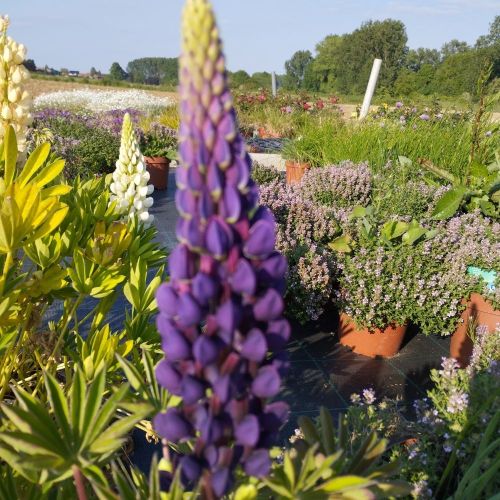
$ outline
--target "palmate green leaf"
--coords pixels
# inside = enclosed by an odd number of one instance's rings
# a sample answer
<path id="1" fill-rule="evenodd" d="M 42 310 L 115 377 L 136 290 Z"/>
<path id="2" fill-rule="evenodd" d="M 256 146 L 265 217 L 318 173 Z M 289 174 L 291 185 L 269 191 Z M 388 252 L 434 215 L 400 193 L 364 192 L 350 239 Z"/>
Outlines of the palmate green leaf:
<path id="1" fill-rule="evenodd" d="M 90 421 L 90 426 L 85 436 L 82 446 L 88 446 L 97 439 L 108 425 L 115 415 L 119 403 L 129 391 L 129 387 L 128 384 L 123 384 L 120 388 L 113 393 L 99 409 L 98 415 L 94 414 L 94 416 Z"/>
<path id="2" fill-rule="evenodd" d="M 60 453 L 64 453 L 67 449 L 66 443 L 62 440 L 57 431 L 57 428 L 49 414 L 47 409 L 44 404 L 19 387 L 12 389 L 19 402 L 20 409 L 27 411 L 25 417 L 30 425 L 30 432 L 39 434 L 50 440 L 51 446 L 51 450 L 56 450 Z M 16 412 L 18 408 L 10 407 L 10 410 Z"/>
<path id="3" fill-rule="evenodd" d="M 73 436 L 69 422 L 69 408 L 63 391 L 53 376 L 49 373 L 45 371 L 44 375 L 46 390 L 48 399 L 52 408 L 52 411 L 60 430 L 63 434 L 63 438 L 68 445 L 71 446 L 73 442 Z"/>
<path id="4" fill-rule="evenodd" d="M 322 443 L 326 453 L 329 455 L 333 454 L 335 451 L 335 433 L 333 421 L 331 414 L 323 405 L 320 410 L 321 433 Z"/>
<path id="5" fill-rule="evenodd" d="M 432 214 L 432 219 L 437 220 L 444 220 L 454 215 L 459 208 L 467 192 L 467 188 L 461 184 L 452 188 L 443 195 L 438 201 Z"/>
<path id="6" fill-rule="evenodd" d="M 41 439 L 37 436 L 31 433 L 21 432 L 4 432 L 0 437 L 0 439 L 12 447 L 17 451 L 33 456 L 39 455 L 44 456 L 51 456 L 55 458 L 59 458 L 59 455 L 48 445 L 46 439 Z"/>
<path id="7" fill-rule="evenodd" d="M 128 432 L 133 429 L 137 422 L 149 415 L 151 408 L 143 406 L 135 410 L 134 414 L 121 418 L 116 421 L 103 432 L 99 436 L 90 446 L 90 449 L 93 453 L 104 454 L 111 452 L 118 448 L 125 440 Z"/>
<path id="8" fill-rule="evenodd" d="M 298 423 L 304 435 L 305 439 L 311 446 L 320 441 L 320 437 L 316 428 L 313 422 L 310 418 L 305 416 L 298 417 Z"/>
<path id="9" fill-rule="evenodd" d="M 338 492 L 344 492 L 353 489 L 367 488 L 375 484 L 375 481 L 360 476 L 352 475 L 346 475 L 331 479 L 319 486 L 316 490 L 321 490 L 329 493 Z"/>
<path id="10" fill-rule="evenodd" d="M 48 165 L 34 178 L 32 182 L 38 186 L 42 187 L 50 182 L 60 175 L 64 168 L 65 164 L 65 160 L 61 159 L 58 159 Z"/>
<path id="11" fill-rule="evenodd" d="M 315 469 L 313 473 L 308 475 L 307 479 L 304 483 L 304 489 L 308 490 L 309 489 L 313 488 L 320 479 L 326 479 L 333 474 L 332 467 L 343 455 L 343 450 L 339 450 L 333 454 L 326 457 L 321 465 Z"/>
<path id="12" fill-rule="evenodd" d="M 105 370 L 101 370 L 95 377 L 90 387 L 86 393 L 83 416 L 80 420 L 80 426 L 79 431 L 81 436 L 84 436 L 81 445 L 82 449 L 92 441 L 91 433 L 95 430 L 95 421 L 99 412 L 103 397 L 105 384 Z"/>
<path id="13" fill-rule="evenodd" d="M 71 390 L 70 406 L 71 418 L 71 424 L 76 440 L 80 441 L 85 431 L 84 425 L 86 406 L 86 391 L 85 380 L 82 372 L 80 369 L 76 369 L 73 379 Z"/>
<path id="14" fill-rule="evenodd" d="M 293 490 L 295 487 L 295 468 L 292 460 L 289 453 L 285 453 L 284 458 L 283 469 L 288 481 L 289 487 Z"/>
<path id="15" fill-rule="evenodd" d="M 3 149 L 4 171 L 4 179 L 7 186 L 12 184 L 15 174 L 18 155 L 18 151 L 17 140 L 15 132 L 12 126 L 13 125 L 9 125 L 6 131 L 4 136 Z"/>
<path id="16" fill-rule="evenodd" d="M 278 483 L 266 478 L 264 478 L 263 480 L 262 478 L 262 483 L 268 487 L 270 489 L 279 495 L 283 498 L 295 499 L 294 494 L 289 491 L 286 487 L 279 483 Z"/>
<path id="17" fill-rule="evenodd" d="M 32 177 L 39 169 L 44 163 L 48 157 L 50 150 L 50 143 L 45 143 L 38 145 L 29 156 L 18 178 L 18 182 L 23 186 L 27 184 Z"/>
<path id="18" fill-rule="evenodd" d="M 0 459 L 7 463 L 9 467 L 21 476 L 25 478 L 29 481 L 33 483 L 38 482 L 39 475 L 36 471 L 31 468 L 27 468 L 26 465 L 17 452 L 11 447 L 5 444 L 0 441 Z M 2 482 L 0 479 L 0 487 Z M 7 499 L 11 500 L 11 498 Z"/>
<path id="19" fill-rule="evenodd" d="M 134 390 L 140 393 L 145 388 L 143 378 L 139 371 L 134 365 L 123 358 L 120 355 L 116 354 L 116 357 L 121 367 L 124 372 L 127 379 Z"/>
<path id="20" fill-rule="evenodd" d="M 413 488 L 407 482 L 400 480 L 392 480 L 394 481 L 378 482 L 373 489 L 376 491 L 381 493 L 384 497 L 393 496 L 397 496 L 410 495 Z"/>

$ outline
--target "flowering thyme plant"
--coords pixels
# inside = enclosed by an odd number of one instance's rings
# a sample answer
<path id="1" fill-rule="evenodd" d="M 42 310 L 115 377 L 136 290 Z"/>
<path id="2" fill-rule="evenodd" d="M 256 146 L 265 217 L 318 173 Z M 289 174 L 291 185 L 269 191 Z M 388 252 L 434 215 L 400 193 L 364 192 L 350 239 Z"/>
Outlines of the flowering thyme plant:
<path id="1" fill-rule="evenodd" d="M 182 51 L 180 63 L 180 115 L 179 145 L 180 165 L 177 172 L 176 204 L 180 215 L 177 227 L 179 242 L 169 258 L 170 282 L 159 287 L 156 297 L 160 313 L 156 321 L 166 356 L 156 370 L 158 381 L 171 393 L 183 397 L 180 405 L 156 416 L 154 424 L 156 430 L 167 442 L 192 444 L 192 453 L 172 457 L 173 466 L 185 484 L 195 485 L 201 478 L 201 486 L 207 498 L 223 496 L 233 484 L 235 468 L 241 464 L 248 475 L 265 476 L 271 467 L 268 448 L 277 431 L 287 418 L 288 406 L 282 402 L 267 402 L 280 391 L 281 377 L 286 371 L 287 360 L 283 350 L 290 334 L 288 322 L 282 317 L 284 280 L 286 261 L 275 249 L 275 223 L 271 211 L 257 205 L 258 191 L 250 176 L 251 163 L 236 124 L 236 118 L 227 84 L 224 58 L 212 9 L 206 0 L 188 0 L 184 12 Z"/>
<path id="2" fill-rule="evenodd" d="M 130 218 L 137 216 L 139 220 L 147 226 L 151 224 L 153 220 L 153 215 L 149 214 L 148 209 L 153 205 L 153 197 L 148 197 L 153 191 L 153 186 L 148 183 L 150 176 L 146 169 L 144 158 L 139 148 L 137 140 L 129 114 L 124 115 L 122 133 L 120 149 L 120 156 L 116 163 L 116 168 L 112 175 L 113 181 L 110 186 L 111 193 L 110 202 L 116 202 L 115 208 L 119 214 L 123 214 Z"/>

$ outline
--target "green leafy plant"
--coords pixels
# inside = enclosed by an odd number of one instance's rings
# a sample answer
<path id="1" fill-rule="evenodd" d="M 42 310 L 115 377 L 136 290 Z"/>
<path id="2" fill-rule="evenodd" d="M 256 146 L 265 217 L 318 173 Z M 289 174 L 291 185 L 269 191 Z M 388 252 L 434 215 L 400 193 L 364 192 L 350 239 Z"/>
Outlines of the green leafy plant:
<path id="1" fill-rule="evenodd" d="M 124 384 L 117 390 L 105 398 L 106 369 L 102 369 L 95 377 L 93 382 L 87 386 L 82 371 L 76 367 L 70 388 L 66 393 L 52 375 L 46 372 L 43 375 L 48 405 L 21 388 L 14 389 L 18 405 L 14 406 L 2 404 L 1 408 L 5 418 L 3 431 L 0 435 L 0 456 L 19 474 L 34 483 L 42 485 L 42 490 L 49 491 L 53 485 L 73 476 L 79 498 L 86 498 L 85 493 L 84 476 L 92 483 L 104 483 L 103 474 L 100 469 L 125 442 L 127 433 L 143 418 L 149 414 L 150 408 L 140 404 L 127 405 L 129 412 L 119 415 L 119 409 L 127 397 L 128 385 Z"/>
<path id="2" fill-rule="evenodd" d="M 280 463 L 275 464 L 270 477 L 261 481 L 272 493 L 273 497 L 282 499 L 309 498 L 370 498 L 374 495 L 385 497 L 390 496 L 400 496 L 409 493 L 410 489 L 406 482 L 390 479 L 399 471 L 397 462 L 384 463 L 382 458 L 387 449 L 387 441 L 378 437 L 375 432 L 369 433 L 359 447 L 350 449 L 348 422 L 345 416 L 340 416 L 336 430 L 331 414 L 322 406 L 317 425 L 308 417 L 301 417 L 299 421 L 300 431 L 299 438 L 294 440 L 292 447 L 280 456 Z"/>

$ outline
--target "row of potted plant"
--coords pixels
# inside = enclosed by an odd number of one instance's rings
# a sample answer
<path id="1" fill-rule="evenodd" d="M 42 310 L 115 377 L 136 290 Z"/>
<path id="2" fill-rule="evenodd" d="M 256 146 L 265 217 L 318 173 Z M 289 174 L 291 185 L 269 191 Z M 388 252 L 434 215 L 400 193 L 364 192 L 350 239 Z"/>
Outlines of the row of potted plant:
<path id="1" fill-rule="evenodd" d="M 492 290 L 498 280 L 495 270 L 499 269 L 500 229 L 498 224 L 478 211 L 457 215 L 446 221 L 432 220 L 432 213 L 421 221 L 394 214 L 388 221 L 381 218 L 380 210 L 369 204 L 376 196 L 371 193 L 372 183 L 367 165 L 343 165 L 309 170 L 298 184 L 288 185 L 276 179 L 261 189 L 261 201 L 272 209 L 279 223 L 279 241 L 290 262 L 290 281 L 294 286 L 290 293 L 290 313 L 295 314 L 294 298 L 300 296 L 302 302 L 314 304 L 314 313 L 307 316 L 308 308 L 301 310 L 299 320 L 314 320 L 323 312 L 327 303 L 333 301 L 341 313 L 339 329 L 340 341 L 362 354 L 392 356 L 398 351 L 409 323 L 415 323 L 423 334 L 454 335 L 452 345 L 455 357 L 461 354 L 465 364 L 469 349 L 458 340 L 469 325 L 471 316 L 491 327 L 499 320 L 498 301 Z M 323 261 L 323 272 L 315 271 L 320 261 L 309 258 L 306 272 L 294 266 L 295 254 L 301 258 L 312 253 Z M 481 269 L 491 270 L 488 283 L 484 281 L 485 274 Z M 302 224 L 307 217 L 309 226 Z"/>

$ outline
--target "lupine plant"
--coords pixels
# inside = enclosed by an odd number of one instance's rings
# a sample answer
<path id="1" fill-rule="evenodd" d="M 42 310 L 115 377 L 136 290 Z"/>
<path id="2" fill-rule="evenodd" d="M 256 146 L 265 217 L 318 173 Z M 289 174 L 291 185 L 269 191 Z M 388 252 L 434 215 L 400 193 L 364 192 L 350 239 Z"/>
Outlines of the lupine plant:
<path id="1" fill-rule="evenodd" d="M 135 217 L 147 227 L 152 223 L 154 216 L 147 211 L 153 204 L 153 198 L 148 196 L 153 193 L 154 187 L 148 183 L 150 177 L 149 173 L 146 169 L 146 164 L 143 156 L 140 150 L 129 113 L 125 113 L 123 123 L 119 158 L 116 163 L 116 168 L 112 175 L 113 181 L 110 186 L 111 193 L 110 202 L 115 202 L 115 206 L 118 213 L 125 215 L 130 219 Z"/>
<path id="2" fill-rule="evenodd" d="M 30 95 L 24 88 L 24 83 L 29 77 L 29 73 L 23 65 L 26 54 L 26 50 L 25 46 L 14 41 L 11 37 L 7 36 L 7 31 L 9 24 L 9 20 L 8 16 L 0 16 L 0 92 L 2 96 L 2 105 L 0 111 L 0 138 L 4 137 L 9 127 L 12 126 L 17 136 L 17 145 L 20 152 L 24 152 L 26 145 L 26 138 L 27 128 L 32 120 L 32 115 L 30 111 L 31 101 Z"/>
<path id="3" fill-rule="evenodd" d="M 180 116 L 179 144 L 180 166 L 177 172 L 176 202 L 180 217 L 177 226 L 178 244 L 169 258 L 170 282 L 158 288 L 157 300 L 160 311 L 157 323 L 166 357 L 157 368 L 158 381 L 171 393 L 183 397 L 180 405 L 156 416 L 153 426 L 167 442 L 192 444 L 192 453 L 170 456 L 173 466 L 187 486 L 200 482 L 207 498 L 220 497 L 228 492 L 234 480 L 235 470 L 240 463 L 247 474 L 259 477 L 268 475 L 271 465 L 268 448 L 278 430 L 287 418 L 288 408 L 284 402 L 268 400 L 278 394 L 287 363 L 283 348 L 290 334 L 290 327 L 282 315 L 284 306 L 282 298 L 286 261 L 275 249 L 275 222 L 270 210 L 258 206 L 258 191 L 250 177 L 251 163 L 236 125 L 236 118 L 227 84 L 225 65 L 219 34 L 211 7 L 206 0 L 188 0 L 184 11 L 182 49 L 180 61 Z"/>

